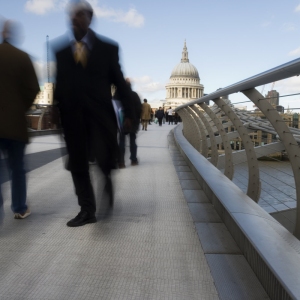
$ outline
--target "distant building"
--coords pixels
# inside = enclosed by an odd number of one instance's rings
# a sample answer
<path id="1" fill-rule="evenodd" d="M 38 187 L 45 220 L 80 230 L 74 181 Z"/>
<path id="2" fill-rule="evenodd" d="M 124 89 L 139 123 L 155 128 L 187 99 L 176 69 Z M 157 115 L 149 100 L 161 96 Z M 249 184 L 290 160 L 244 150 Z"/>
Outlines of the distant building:
<path id="1" fill-rule="evenodd" d="M 189 63 L 187 47 L 185 41 L 182 53 L 182 58 L 180 63 L 176 65 L 171 74 L 169 82 L 166 86 L 166 102 L 164 107 L 169 107 L 176 108 L 176 107 L 186 103 L 200 98 L 203 96 L 204 88 L 202 84 L 200 84 L 200 80 L 199 76 L 198 71 L 195 66 Z"/>
<path id="2" fill-rule="evenodd" d="M 299 123 L 300 123 L 299 114 L 295 113 L 293 115 L 293 119 L 292 124 L 291 124 L 293 128 L 300 128 Z"/>
<path id="3" fill-rule="evenodd" d="M 239 110 L 246 111 L 247 111 L 247 106 L 238 106 L 234 105 L 235 108 Z"/>
<path id="4" fill-rule="evenodd" d="M 34 130 L 43 130 L 56 129 L 60 128 L 58 109 L 53 106 L 54 83 L 46 83 L 41 87 L 41 91 L 37 95 L 30 110 L 26 113 L 27 127 Z"/>
<path id="5" fill-rule="evenodd" d="M 279 105 L 279 94 L 276 90 L 273 90 L 269 91 L 265 97 L 272 106 L 275 107 Z"/>
<path id="6" fill-rule="evenodd" d="M 276 108 L 277 111 L 281 113 L 284 113 L 284 107 L 280 105 L 277 105 Z"/>
<path id="7" fill-rule="evenodd" d="M 43 87 L 41 87 L 41 90 L 37 95 L 33 103 L 35 105 L 52 105 L 53 103 L 54 84 L 52 83 L 45 83 Z"/>

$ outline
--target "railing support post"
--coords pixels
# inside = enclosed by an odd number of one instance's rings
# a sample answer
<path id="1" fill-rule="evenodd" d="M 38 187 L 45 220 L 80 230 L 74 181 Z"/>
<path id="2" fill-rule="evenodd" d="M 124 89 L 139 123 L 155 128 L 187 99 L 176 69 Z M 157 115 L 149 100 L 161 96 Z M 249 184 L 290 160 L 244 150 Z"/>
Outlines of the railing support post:
<path id="1" fill-rule="evenodd" d="M 183 121 L 183 132 L 186 138 L 194 148 L 198 151 L 200 150 L 200 141 L 197 144 L 197 139 L 194 137 L 195 133 L 195 129 L 193 126 L 192 122 L 192 118 L 186 110 L 186 108 L 185 108 L 178 112 Z M 200 138 L 198 139 L 200 140 Z"/>
<path id="2" fill-rule="evenodd" d="M 249 177 L 248 180 L 248 186 L 247 195 L 256 202 L 258 202 L 260 195 L 261 188 L 259 174 L 259 168 L 255 152 L 254 147 L 246 129 L 243 125 L 239 118 L 227 103 L 221 98 L 213 99 L 213 100 L 218 107 L 222 110 L 231 121 L 235 127 L 239 134 L 239 135 L 243 142 L 247 158 L 248 170 Z"/>
<path id="3" fill-rule="evenodd" d="M 200 103 L 201 108 L 205 111 L 212 120 L 217 128 L 219 133 L 221 136 L 224 147 L 226 160 L 225 163 L 225 168 L 224 175 L 230 179 L 231 180 L 232 180 L 234 172 L 233 162 L 232 155 L 232 151 L 228 137 L 224 128 L 220 120 L 212 110 L 204 103 Z"/>
<path id="4" fill-rule="evenodd" d="M 191 107 L 187 107 L 187 109 L 189 112 L 193 117 L 198 126 L 198 128 L 200 132 L 201 139 L 201 143 L 200 153 L 205 157 L 209 156 L 208 155 L 208 149 L 206 136 L 205 129 L 201 120 L 195 112 Z"/>
<path id="5" fill-rule="evenodd" d="M 217 167 L 218 159 L 219 157 L 217 145 L 214 133 L 207 119 L 204 115 L 202 111 L 199 109 L 197 105 L 193 105 L 192 104 L 191 109 L 193 109 L 199 117 L 203 123 L 207 131 L 210 138 L 211 156 L 211 163 L 215 166 Z"/>
<path id="6" fill-rule="evenodd" d="M 296 141 L 289 129 L 279 114 L 263 96 L 254 88 L 251 89 L 242 91 L 242 93 L 248 97 L 261 111 L 267 118 L 273 126 L 284 145 L 289 157 L 294 176 L 296 190 L 297 202 L 297 216 L 295 229 L 294 234 L 300 240 L 300 207 L 299 203 L 300 199 L 300 155 L 299 146 Z"/>

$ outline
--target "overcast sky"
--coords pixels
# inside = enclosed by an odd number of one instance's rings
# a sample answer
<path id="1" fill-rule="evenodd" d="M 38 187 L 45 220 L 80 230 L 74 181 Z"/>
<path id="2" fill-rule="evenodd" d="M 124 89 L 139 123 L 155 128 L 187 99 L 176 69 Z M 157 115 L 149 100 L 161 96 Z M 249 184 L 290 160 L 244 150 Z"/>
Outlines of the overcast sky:
<path id="1" fill-rule="evenodd" d="M 247 78 L 297 58 L 300 56 L 300 0 L 254 0 L 250 1 L 240 0 L 154 0 L 150 1 L 140 0 L 90 0 L 96 15 L 92 26 L 95 31 L 119 42 L 122 68 L 125 76 L 133 79 L 134 83 L 133 88 L 140 94 L 141 98 L 147 98 L 149 102 L 165 99 L 165 86 L 169 79 L 173 68 L 180 62 L 183 45 L 186 40 L 190 61 L 198 70 L 205 93 L 210 93 L 221 87 L 225 87 Z M 69 27 L 64 8 L 68 0 L 0 0 L 0 13 L 2 17 L 20 21 L 24 25 L 25 40 L 21 47 L 32 56 L 38 71 L 41 84 L 46 81 L 47 74 L 45 66 L 46 58 L 45 38 L 48 34 L 51 40 L 65 33 Z M 274 88 L 282 94 L 300 93 L 300 78 L 295 78 L 275 83 Z M 300 96 L 281 98 L 280 103 L 286 107 L 300 107 Z M 247 100 L 242 93 L 230 96 L 232 103 Z M 264 94 L 271 88 L 271 84 L 264 87 Z"/>

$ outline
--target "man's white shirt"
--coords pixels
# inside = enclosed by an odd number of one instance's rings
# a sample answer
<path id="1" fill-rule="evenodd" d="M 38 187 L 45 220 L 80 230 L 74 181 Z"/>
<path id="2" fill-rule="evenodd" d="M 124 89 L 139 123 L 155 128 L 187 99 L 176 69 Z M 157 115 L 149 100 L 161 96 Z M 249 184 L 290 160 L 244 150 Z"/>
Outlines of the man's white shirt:
<path id="1" fill-rule="evenodd" d="M 169 109 L 168 111 L 167 109 L 168 115 L 172 115 L 173 113 L 173 109 Z"/>

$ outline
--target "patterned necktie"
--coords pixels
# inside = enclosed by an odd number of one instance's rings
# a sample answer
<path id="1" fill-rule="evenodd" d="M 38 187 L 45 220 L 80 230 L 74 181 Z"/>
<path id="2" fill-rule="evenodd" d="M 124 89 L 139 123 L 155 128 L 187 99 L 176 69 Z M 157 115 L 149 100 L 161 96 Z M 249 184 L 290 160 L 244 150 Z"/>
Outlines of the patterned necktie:
<path id="1" fill-rule="evenodd" d="M 87 57 L 86 48 L 83 42 L 75 42 L 75 45 L 74 58 L 77 64 L 80 63 L 81 63 L 82 66 L 85 67 L 87 62 Z"/>

